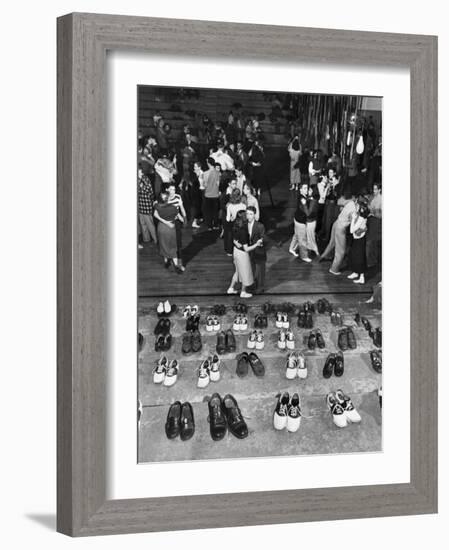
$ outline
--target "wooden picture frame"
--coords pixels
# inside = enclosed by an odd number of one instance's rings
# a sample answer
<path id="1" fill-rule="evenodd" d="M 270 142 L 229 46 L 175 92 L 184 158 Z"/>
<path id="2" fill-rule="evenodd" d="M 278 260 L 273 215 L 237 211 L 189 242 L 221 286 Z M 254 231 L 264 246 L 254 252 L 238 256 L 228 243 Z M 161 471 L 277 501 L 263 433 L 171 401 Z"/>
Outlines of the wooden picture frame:
<path id="1" fill-rule="evenodd" d="M 430 36 L 365 32 L 75 13 L 58 18 L 58 391 L 58 444 L 57 531 L 73 536 L 221 527 L 431 513 L 437 512 L 437 37 Z M 237 58 L 242 56 L 259 59 L 400 66 L 409 67 L 411 75 L 411 339 L 411 396 L 410 483 L 296 490 L 120 500 L 106 500 L 106 398 L 104 392 L 108 362 L 105 325 L 107 309 L 106 205 L 107 201 L 105 133 L 106 105 L 106 54 L 107 50 L 132 50 L 149 53 Z"/>

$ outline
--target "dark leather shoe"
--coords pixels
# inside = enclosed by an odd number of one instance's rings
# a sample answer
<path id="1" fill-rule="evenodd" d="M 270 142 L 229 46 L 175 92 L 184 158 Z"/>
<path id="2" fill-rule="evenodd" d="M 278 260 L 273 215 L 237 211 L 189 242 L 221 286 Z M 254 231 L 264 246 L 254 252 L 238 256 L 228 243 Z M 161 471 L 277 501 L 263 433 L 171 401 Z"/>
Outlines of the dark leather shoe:
<path id="1" fill-rule="evenodd" d="M 259 377 L 263 377 L 265 373 L 265 367 L 258 356 L 254 352 L 250 352 L 248 356 L 249 363 L 255 376 Z"/>
<path id="2" fill-rule="evenodd" d="M 331 377 L 333 373 L 334 369 L 335 361 L 335 355 L 336 354 L 330 353 L 326 359 L 323 369 L 323 377 L 327 379 Z"/>
<path id="3" fill-rule="evenodd" d="M 313 329 L 313 320 L 312 311 L 307 311 L 305 314 L 305 328 L 311 329 L 312 327 Z"/>
<path id="4" fill-rule="evenodd" d="M 336 377 L 341 377 L 344 373 L 344 357 L 342 352 L 341 351 L 336 354 L 335 358 L 334 369 L 334 373 Z"/>
<path id="5" fill-rule="evenodd" d="M 197 329 L 193 331 L 192 336 L 192 344 L 191 344 L 193 353 L 196 353 L 202 349 L 202 342 L 201 335 L 198 329 Z"/>
<path id="6" fill-rule="evenodd" d="M 138 347 L 139 353 L 142 350 L 144 343 L 145 340 L 143 335 L 139 332 L 138 333 Z"/>
<path id="7" fill-rule="evenodd" d="M 312 332 L 310 332 L 307 343 L 310 350 L 314 350 L 316 347 L 317 343 L 315 334 L 312 330 Z"/>
<path id="8" fill-rule="evenodd" d="M 194 435 L 195 429 L 195 424 L 194 420 L 193 409 L 190 403 L 186 402 L 181 405 L 180 431 L 180 438 L 183 442 L 189 439 Z"/>
<path id="9" fill-rule="evenodd" d="M 300 328 L 305 328 L 306 313 L 302 310 L 301 310 L 298 315 L 297 326 Z"/>
<path id="10" fill-rule="evenodd" d="M 324 338 L 320 329 L 316 329 L 315 332 L 316 338 L 316 342 L 319 349 L 324 349 L 325 347 L 325 343 Z"/>
<path id="11" fill-rule="evenodd" d="M 362 323 L 360 314 L 357 312 L 354 318 L 354 320 L 359 327 L 362 326 Z"/>
<path id="12" fill-rule="evenodd" d="M 160 318 L 157 323 L 155 327 L 154 332 L 155 335 L 164 334 L 170 331 L 170 320 L 166 318 Z"/>
<path id="13" fill-rule="evenodd" d="M 170 407 L 168 413 L 165 425 L 165 429 L 166 435 L 168 439 L 172 439 L 176 438 L 179 434 L 181 429 L 181 404 L 179 401 L 175 401 Z"/>
<path id="14" fill-rule="evenodd" d="M 242 377 L 246 377 L 248 373 L 249 361 L 249 357 L 247 352 L 243 352 L 237 356 L 237 363 L 236 372 L 237 376 Z"/>
<path id="15" fill-rule="evenodd" d="M 344 328 L 339 331 L 338 336 L 338 347 L 343 351 L 347 351 L 348 347 L 348 337 L 346 328 Z"/>
<path id="16" fill-rule="evenodd" d="M 222 407 L 227 420 L 228 428 L 231 433 L 236 437 L 240 439 L 245 439 L 248 435 L 248 428 L 246 423 L 243 417 L 237 402 L 235 398 L 232 395 L 228 394 L 222 399 Z"/>
<path id="17" fill-rule="evenodd" d="M 321 314 L 325 313 L 326 309 L 326 306 L 323 300 L 324 299 L 319 299 L 316 304 L 316 308 L 318 313 Z"/>
<path id="18" fill-rule="evenodd" d="M 367 332 L 370 332 L 372 328 L 371 325 L 370 321 L 365 317 L 361 317 L 361 323 L 362 323 L 364 327 Z"/>
<path id="19" fill-rule="evenodd" d="M 185 332 L 182 338 L 182 345 L 181 350 L 183 354 L 188 354 L 192 352 L 192 333 L 190 332 Z"/>
<path id="20" fill-rule="evenodd" d="M 267 316 L 265 315 L 260 315 L 260 321 L 261 327 L 259 328 L 267 328 L 268 324 Z"/>
<path id="21" fill-rule="evenodd" d="M 165 338 L 163 334 L 161 334 L 157 336 L 155 343 L 155 351 L 162 351 L 164 350 L 164 346 Z"/>
<path id="22" fill-rule="evenodd" d="M 346 332 L 347 332 L 347 336 L 348 344 L 349 349 L 353 350 L 357 348 L 357 344 L 355 335 L 352 328 L 351 327 L 347 327 Z"/>
<path id="23" fill-rule="evenodd" d="M 236 350 L 236 342 L 234 334 L 230 328 L 226 332 L 226 352 L 235 352 Z"/>
<path id="24" fill-rule="evenodd" d="M 210 430 L 211 438 L 215 441 L 221 440 L 225 435 L 227 430 L 226 417 L 223 410 L 221 397 L 218 393 L 214 393 L 211 397 L 208 403 L 209 417 Z"/>
<path id="25" fill-rule="evenodd" d="M 370 357 L 373 370 L 381 375 L 382 371 L 382 361 L 380 356 L 377 350 L 372 350 L 370 353 Z"/>
<path id="26" fill-rule="evenodd" d="M 163 351 L 167 351 L 171 348 L 172 342 L 172 335 L 169 333 L 164 335 L 164 340 L 162 349 Z"/>
<path id="27" fill-rule="evenodd" d="M 225 332 L 221 331 L 217 334 L 217 339 L 216 350 L 218 354 L 224 354 L 226 351 L 226 336 Z"/>
<path id="28" fill-rule="evenodd" d="M 381 348 L 382 346 L 382 330 L 378 327 L 377 327 L 374 332 L 373 341 L 376 347 Z"/>

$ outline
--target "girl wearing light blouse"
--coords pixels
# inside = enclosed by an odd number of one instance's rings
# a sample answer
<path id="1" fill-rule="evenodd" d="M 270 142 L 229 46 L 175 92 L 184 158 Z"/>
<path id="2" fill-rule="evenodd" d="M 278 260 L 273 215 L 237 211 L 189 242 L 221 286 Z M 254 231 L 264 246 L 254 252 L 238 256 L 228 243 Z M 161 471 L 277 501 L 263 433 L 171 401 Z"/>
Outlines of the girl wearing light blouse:
<path id="1" fill-rule="evenodd" d="M 353 271 L 348 277 L 348 279 L 352 279 L 356 284 L 365 284 L 366 258 L 366 243 L 367 221 L 369 210 L 367 206 L 363 204 L 357 204 L 355 213 L 353 211 L 350 227 L 350 233 L 352 234 L 353 240 L 350 251 L 350 266 Z"/>
<path id="2" fill-rule="evenodd" d="M 246 182 L 243 186 L 243 196 L 242 198 L 244 203 L 247 207 L 252 206 L 256 209 L 255 220 L 259 222 L 260 213 L 258 200 L 255 196 L 255 191 L 253 187 Z"/>

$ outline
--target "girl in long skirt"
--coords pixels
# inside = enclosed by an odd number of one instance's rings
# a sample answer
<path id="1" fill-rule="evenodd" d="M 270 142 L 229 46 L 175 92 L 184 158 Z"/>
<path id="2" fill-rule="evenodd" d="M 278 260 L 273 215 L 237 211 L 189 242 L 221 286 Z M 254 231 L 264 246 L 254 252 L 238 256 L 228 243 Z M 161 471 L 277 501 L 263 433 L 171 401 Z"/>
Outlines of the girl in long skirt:
<path id="1" fill-rule="evenodd" d="M 353 240 L 350 251 L 350 265 L 352 272 L 348 277 L 348 279 L 352 279 L 354 283 L 361 284 L 365 284 L 366 260 L 366 243 L 367 221 L 369 210 L 367 206 L 363 204 L 358 204 L 354 213 L 353 213 L 350 227 L 350 231 L 353 237 Z"/>

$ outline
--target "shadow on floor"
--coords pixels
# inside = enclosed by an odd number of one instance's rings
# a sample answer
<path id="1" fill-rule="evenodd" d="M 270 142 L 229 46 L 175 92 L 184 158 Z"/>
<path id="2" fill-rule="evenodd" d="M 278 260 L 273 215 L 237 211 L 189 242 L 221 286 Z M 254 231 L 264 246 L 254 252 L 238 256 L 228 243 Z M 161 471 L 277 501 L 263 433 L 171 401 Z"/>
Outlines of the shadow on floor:
<path id="1" fill-rule="evenodd" d="M 51 531 L 56 531 L 56 514 L 36 514 L 30 513 L 32 514 L 26 514 L 25 517 L 33 522 L 37 523 Z"/>

